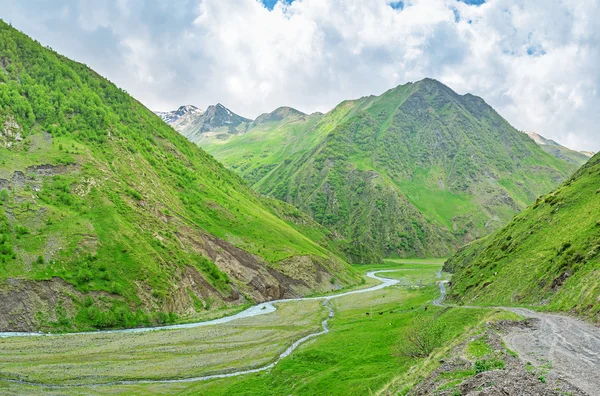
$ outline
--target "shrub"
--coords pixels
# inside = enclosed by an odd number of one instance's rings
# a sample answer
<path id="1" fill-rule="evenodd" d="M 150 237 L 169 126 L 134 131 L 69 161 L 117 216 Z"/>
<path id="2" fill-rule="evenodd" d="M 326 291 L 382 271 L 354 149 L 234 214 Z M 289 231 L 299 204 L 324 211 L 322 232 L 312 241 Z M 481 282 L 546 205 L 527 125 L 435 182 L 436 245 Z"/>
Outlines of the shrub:
<path id="1" fill-rule="evenodd" d="M 131 189 L 128 188 L 126 191 L 127 194 L 132 198 L 139 201 L 143 199 L 143 196 L 138 191 Z"/>
<path id="2" fill-rule="evenodd" d="M 483 360 L 479 360 L 475 362 L 475 370 L 477 374 L 495 369 L 501 369 L 505 367 L 505 362 L 499 359 L 485 359 Z"/>
<path id="3" fill-rule="evenodd" d="M 420 315 L 413 319 L 409 328 L 404 334 L 402 343 L 400 349 L 403 355 L 415 358 L 428 356 L 434 349 L 441 345 L 446 329 L 444 324 L 438 321 L 433 317 L 424 317 Z"/>
<path id="4" fill-rule="evenodd" d="M 24 235 L 29 234 L 29 230 L 26 228 L 20 225 L 17 225 L 15 229 L 17 236 L 18 237 Z"/>

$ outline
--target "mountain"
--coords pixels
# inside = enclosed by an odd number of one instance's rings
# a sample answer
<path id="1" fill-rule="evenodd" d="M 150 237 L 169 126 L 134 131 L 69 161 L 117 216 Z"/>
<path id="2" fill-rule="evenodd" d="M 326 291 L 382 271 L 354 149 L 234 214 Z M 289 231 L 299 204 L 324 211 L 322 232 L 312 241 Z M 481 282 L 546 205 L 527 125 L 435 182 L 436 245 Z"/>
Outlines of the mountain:
<path id="1" fill-rule="evenodd" d="M 495 233 L 464 247 L 445 264 L 445 269 L 454 272 L 449 296 L 454 300 L 467 304 L 476 300 L 478 304 L 501 305 L 534 305 L 540 309 L 555 311 L 570 311 L 579 315 L 584 315 L 595 321 L 600 321 L 600 290 L 598 279 L 600 268 L 600 155 L 596 155 L 571 178 L 551 193 L 540 198 L 503 228 Z"/>
<path id="2" fill-rule="evenodd" d="M 169 124 L 172 124 L 176 122 L 182 117 L 186 115 L 195 115 L 199 116 L 199 115 L 203 114 L 203 111 L 195 106 L 191 105 L 180 106 L 177 110 L 166 112 L 158 112 L 160 111 L 155 112 L 162 120 Z"/>
<path id="3" fill-rule="evenodd" d="M 270 113 L 265 113 L 258 116 L 254 122 L 250 127 L 253 127 L 257 125 L 262 123 L 275 122 L 284 120 L 299 119 L 303 119 L 308 115 L 293 108 L 285 106 L 282 106 Z"/>
<path id="4" fill-rule="evenodd" d="M 195 106 L 191 105 L 183 105 L 185 106 L 180 106 L 177 110 L 168 112 L 156 112 L 157 115 L 164 121 L 170 125 L 177 129 L 185 129 L 199 117 L 205 112 Z"/>
<path id="5" fill-rule="evenodd" d="M 494 231 L 502 226 L 540 195 L 552 189 L 576 170 L 576 166 L 549 155 L 524 134 L 516 130 L 480 98 L 469 94 L 460 96 L 438 81 L 426 79 L 394 88 L 381 95 L 345 101 L 326 114 L 316 113 L 310 115 L 288 110 L 284 117 L 279 110 L 260 117 L 241 133 L 219 137 L 208 137 L 199 144 L 228 167 L 236 171 L 259 192 L 291 203 L 347 240 L 350 246 L 347 253 L 354 261 L 367 262 L 390 256 L 446 256 L 462 245 Z"/>
<path id="6" fill-rule="evenodd" d="M 194 143 L 200 143 L 209 138 L 225 139 L 229 136 L 237 133 L 241 130 L 243 131 L 252 120 L 240 116 L 234 113 L 220 103 L 218 104 L 209 106 L 204 113 L 193 105 L 189 111 L 190 106 L 181 106 L 178 110 L 166 113 L 160 112 L 156 112 L 163 120 L 177 130 L 184 136 Z"/>
<path id="7" fill-rule="evenodd" d="M 163 122 L 124 91 L 84 66 L 43 47 L 0 20 L 0 331 L 43 329 L 63 330 L 137 326 L 226 314 L 250 303 L 326 291 L 358 282 L 354 270 L 328 248 L 335 249 L 340 240 L 289 204 L 258 196 L 241 179 Z M 207 110 L 207 120 L 216 120 L 222 109 L 217 106 Z"/>
<path id="8" fill-rule="evenodd" d="M 555 157 L 580 166 L 587 162 L 594 154 L 590 152 L 578 152 L 565 147 L 550 139 L 548 139 L 534 132 L 523 132 L 526 134 L 542 148 L 546 152 Z"/>

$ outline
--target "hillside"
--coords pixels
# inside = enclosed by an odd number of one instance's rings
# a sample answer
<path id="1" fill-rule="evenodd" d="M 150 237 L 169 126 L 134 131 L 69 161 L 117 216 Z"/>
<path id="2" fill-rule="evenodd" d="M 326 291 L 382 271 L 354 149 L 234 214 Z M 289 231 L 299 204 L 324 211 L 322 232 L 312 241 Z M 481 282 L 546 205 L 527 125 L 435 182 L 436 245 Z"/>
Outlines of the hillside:
<path id="1" fill-rule="evenodd" d="M 580 152 L 567 148 L 552 140 L 544 137 L 534 132 L 525 132 L 528 136 L 538 144 L 546 152 L 555 157 L 580 166 L 587 162 L 594 154 L 590 152 Z"/>
<path id="2" fill-rule="evenodd" d="M 42 46 L 0 20 L 0 331 L 13 330 L 52 329 L 62 330 L 136 326 L 224 314 L 249 303 L 340 288 L 358 280 L 353 269 L 326 248 L 339 243 L 331 233 L 288 204 L 257 196 L 242 180 L 167 125 L 162 120 L 124 92 L 82 64 L 73 62 Z"/>
<path id="3" fill-rule="evenodd" d="M 492 235 L 464 247 L 445 264 L 445 269 L 454 272 L 449 296 L 458 302 L 497 305 L 535 305 L 544 310 L 559 311 L 569 311 L 581 315 L 585 315 L 596 321 L 600 320 L 600 215 L 600 155 L 596 155 L 577 172 L 574 176 L 551 193 L 542 197 L 516 217 L 506 226 Z"/>
<path id="4" fill-rule="evenodd" d="M 243 132 L 221 138 L 207 138 L 200 143 L 208 152 L 241 175 L 259 192 L 291 203 L 310 215 L 321 224 L 335 231 L 350 242 L 349 255 L 357 262 L 374 261 L 382 257 L 446 256 L 462 245 L 494 231 L 502 226 L 540 195 L 549 191 L 574 172 L 577 166 L 548 155 L 528 137 L 511 126 L 480 98 L 470 95 L 459 95 L 435 80 L 426 79 L 397 87 L 382 94 L 343 102 L 326 114 L 306 115 L 297 111 L 286 111 L 285 117 L 262 115 Z"/>

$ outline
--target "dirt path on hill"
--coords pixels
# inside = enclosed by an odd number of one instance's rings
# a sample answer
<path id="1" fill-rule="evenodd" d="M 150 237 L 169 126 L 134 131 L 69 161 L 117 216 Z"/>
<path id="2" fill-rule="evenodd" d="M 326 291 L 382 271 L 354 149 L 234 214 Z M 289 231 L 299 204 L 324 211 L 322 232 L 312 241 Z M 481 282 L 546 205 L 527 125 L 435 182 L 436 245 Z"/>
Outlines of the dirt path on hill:
<path id="1" fill-rule="evenodd" d="M 590 395 L 600 395 L 600 329 L 576 319 L 564 316 L 537 312 L 521 308 L 504 308 L 526 317 L 537 319 L 537 323 L 531 328 L 514 329 L 503 337 L 507 345 L 516 352 L 525 361 L 529 361 L 539 366 L 550 365 L 550 373 L 581 389 Z"/>
<path id="2" fill-rule="evenodd" d="M 502 309 L 516 313 L 525 317 L 535 319 L 535 323 L 532 327 L 514 328 L 502 337 L 509 348 L 517 352 L 523 363 L 530 362 L 539 367 L 549 368 L 549 374 L 558 378 L 562 379 L 592 396 L 600 395 L 600 328 L 594 326 L 577 319 L 557 314 L 542 313 L 523 308 L 509 307 L 492 307 Z M 445 282 L 440 282 L 440 297 L 432 303 L 438 306 L 445 306 L 442 302 L 446 294 Z M 488 307 L 464 306 L 464 308 L 491 308 Z"/>

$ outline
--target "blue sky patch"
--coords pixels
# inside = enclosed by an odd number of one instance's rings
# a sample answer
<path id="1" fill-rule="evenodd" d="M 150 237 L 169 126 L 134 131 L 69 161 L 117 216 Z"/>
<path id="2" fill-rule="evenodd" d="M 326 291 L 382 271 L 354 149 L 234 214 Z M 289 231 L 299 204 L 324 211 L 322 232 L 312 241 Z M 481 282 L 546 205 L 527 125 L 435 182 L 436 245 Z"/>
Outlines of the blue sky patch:
<path id="1" fill-rule="evenodd" d="M 456 0 L 465 3 L 469 5 L 474 5 L 479 6 L 485 3 L 487 1 L 485 0 Z"/>
<path id="2" fill-rule="evenodd" d="M 273 10 L 274 7 L 279 0 L 261 0 L 262 4 L 269 10 Z M 284 0 L 286 1 L 281 1 L 289 4 L 290 4 L 295 0 Z"/>
<path id="3" fill-rule="evenodd" d="M 546 54 L 546 52 L 541 45 L 537 45 L 535 46 L 529 46 L 527 49 L 527 54 L 530 56 L 541 56 Z"/>
<path id="4" fill-rule="evenodd" d="M 458 9 L 454 8 L 452 8 L 453 13 L 454 15 L 454 19 L 455 23 L 456 23 L 460 22 L 461 18 Z"/>
<path id="5" fill-rule="evenodd" d="M 397 10 L 402 10 L 406 7 L 404 1 L 400 0 L 401 1 L 393 1 L 389 3 L 390 7 Z M 478 6 L 484 4 L 487 0 L 456 0 L 466 4 Z M 262 4 L 269 10 L 273 9 L 275 5 L 279 0 L 261 0 Z M 293 2 L 295 0 L 286 0 L 288 4 Z"/>
<path id="6" fill-rule="evenodd" d="M 389 5 L 391 8 L 399 10 L 403 10 L 404 8 L 404 1 L 394 1 L 390 3 L 389 4 Z"/>

